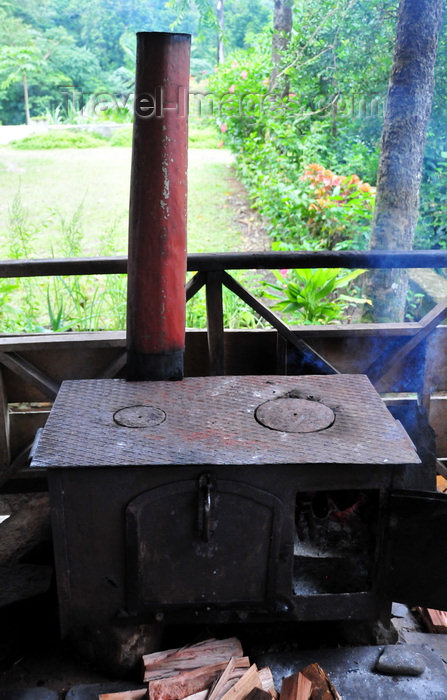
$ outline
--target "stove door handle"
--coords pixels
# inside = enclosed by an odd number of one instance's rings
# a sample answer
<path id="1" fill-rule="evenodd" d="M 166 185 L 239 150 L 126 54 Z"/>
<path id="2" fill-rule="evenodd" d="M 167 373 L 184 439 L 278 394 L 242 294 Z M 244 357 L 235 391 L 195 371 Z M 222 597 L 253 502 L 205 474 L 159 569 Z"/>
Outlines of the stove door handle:
<path id="1" fill-rule="evenodd" d="M 209 542 L 211 538 L 211 521 L 212 499 L 212 493 L 214 489 L 214 485 L 212 480 L 210 474 L 202 474 L 199 478 L 198 487 L 199 493 L 198 506 L 198 527 L 201 537 L 204 542 Z"/>

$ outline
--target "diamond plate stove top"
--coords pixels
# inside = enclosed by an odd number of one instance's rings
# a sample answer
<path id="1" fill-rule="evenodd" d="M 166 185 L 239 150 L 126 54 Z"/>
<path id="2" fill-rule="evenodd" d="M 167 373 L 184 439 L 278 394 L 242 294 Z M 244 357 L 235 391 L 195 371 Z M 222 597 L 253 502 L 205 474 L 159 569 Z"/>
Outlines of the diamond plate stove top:
<path id="1" fill-rule="evenodd" d="M 128 382 L 119 379 L 66 381 L 62 385 L 34 456 L 32 467 L 93 467 L 97 466 L 214 464 L 225 465 L 321 463 L 381 464 L 385 465 L 418 463 L 419 459 L 409 439 L 389 413 L 365 375 L 337 375 L 333 376 L 247 376 L 186 378 L 180 382 Z"/>

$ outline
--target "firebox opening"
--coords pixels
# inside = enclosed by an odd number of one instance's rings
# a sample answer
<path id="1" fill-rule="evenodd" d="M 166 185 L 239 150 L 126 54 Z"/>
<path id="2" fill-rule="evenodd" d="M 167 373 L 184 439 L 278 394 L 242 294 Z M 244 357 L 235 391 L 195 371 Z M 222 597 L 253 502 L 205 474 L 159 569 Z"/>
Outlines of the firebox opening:
<path id="1" fill-rule="evenodd" d="M 379 507 L 379 495 L 377 491 L 340 491 L 297 493 L 295 514 L 296 532 L 294 548 L 294 566 L 293 581 L 294 595 L 311 594 L 362 592 L 370 590 L 373 578 L 374 557 Z"/>

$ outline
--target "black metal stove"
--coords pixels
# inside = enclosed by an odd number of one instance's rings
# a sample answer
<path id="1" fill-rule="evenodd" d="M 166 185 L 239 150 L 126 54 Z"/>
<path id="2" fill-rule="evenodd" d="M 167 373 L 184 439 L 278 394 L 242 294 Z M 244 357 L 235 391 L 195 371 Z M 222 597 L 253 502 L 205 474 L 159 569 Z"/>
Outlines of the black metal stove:
<path id="1" fill-rule="evenodd" d="M 64 381 L 36 451 L 32 466 L 47 467 L 52 506 L 56 560 L 63 629 L 125 617 L 146 620 L 235 621 L 246 620 L 370 618 L 382 613 L 388 593 L 403 599 L 386 580 L 390 572 L 395 585 L 404 554 L 399 548 L 385 552 L 384 541 L 401 528 L 399 516 L 417 515 L 414 496 L 409 507 L 408 494 L 391 494 L 398 487 L 404 487 L 421 464 L 404 430 L 395 422 L 365 375 L 288 377 L 264 376 L 187 378 L 180 382 L 127 382 L 123 380 Z M 389 558 L 397 555 L 401 561 L 394 565 Z M 411 542 L 412 561 L 416 542 Z"/>

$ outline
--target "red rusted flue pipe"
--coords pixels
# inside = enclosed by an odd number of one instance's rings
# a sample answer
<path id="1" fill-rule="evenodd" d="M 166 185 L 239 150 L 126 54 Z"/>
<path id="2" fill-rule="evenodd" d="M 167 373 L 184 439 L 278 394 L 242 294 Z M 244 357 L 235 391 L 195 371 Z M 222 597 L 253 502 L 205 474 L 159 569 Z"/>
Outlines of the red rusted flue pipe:
<path id="1" fill-rule="evenodd" d="M 127 379 L 135 380 L 181 379 L 183 375 L 183 358 L 185 335 L 186 218 L 187 198 L 187 134 L 190 36 L 186 34 L 152 33 L 142 32 L 137 34 L 137 52 L 129 224 L 127 329 Z"/>

